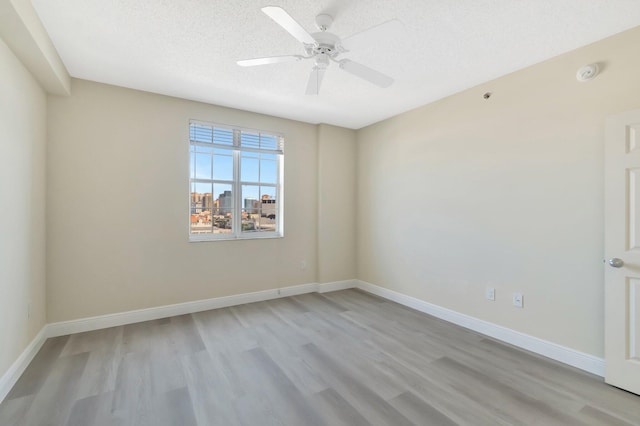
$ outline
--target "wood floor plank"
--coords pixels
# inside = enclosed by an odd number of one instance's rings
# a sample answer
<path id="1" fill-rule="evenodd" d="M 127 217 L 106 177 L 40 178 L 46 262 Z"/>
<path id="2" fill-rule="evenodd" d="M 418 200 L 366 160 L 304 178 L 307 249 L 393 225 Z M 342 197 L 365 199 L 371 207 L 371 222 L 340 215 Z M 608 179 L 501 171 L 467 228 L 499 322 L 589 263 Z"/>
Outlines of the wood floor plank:
<path id="1" fill-rule="evenodd" d="M 188 354 L 199 351 L 205 350 L 205 346 L 194 319 L 192 315 L 179 315 L 171 318 L 164 336 L 166 340 L 168 350 L 174 354 L 179 355 Z"/>
<path id="2" fill-rule="evenodd" d="M 313 344 L 309 344 L 302 347 L 307 355 L 307 360 L 318 369 L 325 372 L 327 380 L 333 388 L 337 391 L 372 424 L 377 425 L 411 425 L 411 422 L 382 398 L 372 389 L 367 387 L 354 377 L 352 373 L 344 365 L 332 358 L 324 351 Z"/>
<path id="3" fill-rule="evenodd" d="M 147 351 L 153 348 L 154 342 L 154 331 L 157 331 L 161 327 L 169 322 L 169 318 L 164 320 L 159 320 L 147 321 L 130 324 L 123 326 L 123 349 L 125 353 L 132 352 L 142 352 Z"/>
<path id="4" fill-rule="evenodd" d="M 187 388 L 178 388 L 170 391 L 156 398 L 155 403 L 155 407 L 153 419 L 147 424 L 150 426 L 197 426 L 197 421 L 194 412 L 190 395 Z"/>
<path id="5" fill-rule="evenodd" d="M 279 299 L 273 299 L 264 303 L 285 322 L 299 314 L 309 312 L 309 309 L 305 305 L 298 301 L 293 298 L 283 298 Z"/>
<path id="6" fill-rule="evenodd" d="M 261 347 L 280 367 L 284 373 L 300 392 L 307 396 L 315 394 L 328 388 L 326 382 L 322 380 L 320 372 L 314 371 L 304 360 L 300 352 L 300 348 L 304 345 L 311 342 L 306 339 L 291 337 L 296 335 L 296 332 L 279 326 L 269 325 L 265 325 L 262 329 Z"/>
<path id="7" fill-rule="evenodd" d="M 71 336 L 60 336 L 62 337 L 51 338 L 47 339 L 26 370 L 23 373 L 17 382 L 7 396 L 6 399 L 12 399 L 37 393 L 49 374 L 55 362 L 64 348 L 70 337 Z"/>
<path id="8" fill-rule="evenodd" d="M 25 420 L 26 414 L 30 407 L 36 395 L 28 395 L 11 399 L 6 399 L 0 406 L 0 425 L 22 426 L 26 425 Z"/>
<path id="9" fill-rule="evenodd" d="M 312 396 L 314 404 L 327 420 L 327 425 L 338 426 L 366 426 L 371 424 L 363 416 L 336 391 L 332 388 L 328 388 Z"/>
<path id="10" fill-rule="evenodd" d="M 101 332 L 80 333 L 72 336 L 63 353 L 76 353 L 81 350 L 86 350 L 89 354 L 89 358 L 81 380 L 77 395 L 78 399 L 101 394 L 114 390 L 118 370 L 122 357 L 124 348 L 122 344 L 123 332 L 123 327 L 116 327 L 97 331 Z"/>
<path id="11" fill-rule="evenodd" d="M 201 335 L 207 335 L 212 338 L 229 336 L 244 329 L 245 327 L 233 313 L 230 308 L 223 308 L 213 310 L 205 311 L 192 314 L 197 325 Z"/>
<path id="12" fill-rule="evenodd" d="M 206 351 L 200 351 L 181 358 L 195 417 L 199 425 L 233 425 L 240 424 L 239 418 L 233 407 L 234 401 L 243 396 L 245 392 L 240 386 L 239 380 L 232 374 L 227 366 L 223 355 L 210 353 Z"/>
<path id="13" fill-rule="evenodd" d="M 242 325 L 248 328 L 257 326 L 268 323 L 283 323 L 282 319 L 274 312 L 268 308 L 270 306 L 265 302 L 258 302 L 249 304 L 234 306 L 230 308 L 231 312 L 236 316 Z"/>
<path id="14" fill-rule="evenodd" d="M 288 426 L 286 422 L 281 417 L 280 413 L 277 412 L 277 407 L 273 407 L 272 403 L 265 394 L 257 393 L 250 393 L 234 401 L 234 410 L 238 413 L 239 419 L 238 425 L 245 426 L 254 426 L 258 420 L 260 425 L 271 426 Z M 222 424 L 213 423 L 212 426 L 227 426 Z M 235 424 L 229 424 L 231 425 L 235 426 Z"/>
<path id="15" fill-rule="evenodd" d="M 52 426 L 57 426 L 66 424 L 73 404 L 77 398 L 77 390 L 79 386 L 81 377 L 89 357 L 89 352 L 57 358 L 52 365 L 51 370 L 41 388 L 37 393 L 30 407 L 25 416 L 25 424 L 29 425 Z"/>
<path id="16" fill-rule="evenodd" d="M 631 422 L 640 424 L 640 407 L 638 403 L 639 396 L 605 384 L 602 378 L 563 364 L 491 339 L 485 339 L 479 343 L 485 347 L 490 347 L 497 355 L 508 354 L 505 358 L 505 365 L 514 365 L 513 370 L 515 376 L 527 381 L 535 383 L 540 386 L 551 386 L 558 391 L 572 396 L 582 401 L 589 401 L 588 405 L 599 408 L 604 411 L 614 411 L 618 416 Z"/>
<path id="17" fill-rule="evenodd" d="M 111 418 L 108 408 L 113 397 L 113 392 L 108 392 L 97 395 L 94 395 L 76 400 L 71 410 L 66 426 L 89 426 L 104 425 L 109 424 L 114 425 L 117 423 Z"/>
<path id="18" fill-rule="evenodd" d="M 283 424 L 292 425 L 306 425 L 313 426 L 325 424 L 320 414 L 303 394 L 302 395 L 278 365 L 273 361 L 265 351 L 260 348 L 256 348 L 242 355 L 247 361 L 247 367 L 248 373 L 256 383 L 260 393 L 263 393 L 265 398 L 271 402 L 271 407 Z"/>
<path id="19" fill-rule="evenodd" d="M 127 425 L 139 423 L 143 419 L 147 418 L 151 415 L 153 395 L 158 393 L 154 389 L 149 351 L 136 351 L 125 354 L 121 362 L 118 370 L 115 388 L 110 402 L 111 406 L 109 412 L 112 417 L 118 424 Z"/>
<path id="20" fill-rule="evenodd" d="M 0 407 L 0 425 L 23 426 L 135 426 L 336 425 L 467 425 L 471 426 L 558 425 L 621 426 L 640 425 L 640 397 L 604 384 L 603 379 L 358 290 L 346 290 L 331 293 L 309 294 L 155 320 L 47 340 Z"/>
<path id="21" fill-rule="evenodd" d="M 525 379 L 526 375 L 519 372 L 514 372 L 515 367 L 508 367 L 513 360 L 505 356 L 492 356 L 475 345 L 469 345 L 466 349 L 448 353 L 448 357 L 469 367 L 482 374 L 487 376 L 508 387 L 516 389 L 535 399 L 540 401 L 557 410 L 576 414 L 583 408 L 584 402 L 574 395 L 545 382 L 535 382 Z"/>
<path id="22" fill-rule="evenodd" d="M 519 423 L 514 423 L 509 419 L 503 416 L 490 406 L 477 401 L 460 392 L 457 386 L 436 379 L 426 384 L 419 384 L 412 387 L 413 392 L 436 409 L 460 425 L 485 426 L 512 426 Z"/>
<path id="23" fill-rule="evenodd" d="M 400 412 L 416 424 L 427 426 L 457 426 L 457 424 L 447 416 L 432 406 L 427 402 L 418 398 L 413 392 L 409 391 L 398 396 L 390 401 L 391 405 L 395 407 Z"/>
<path id="24" fill-rule="evenodd" d="M 444 374 L 452 378 L 458 385 L 464 394 L 493 407 L 498 412 L 508 417 L 513 424 L 533 424 L 538 423 L 548 425 L 564 425 L 581 424 L 576 420 L 571 418 L 568 414 L 560 412 L 517 389 L 502 384 L 493 378 L 475 370 L 450 358 L 444 357 L 431 364 L 442 369 Z"/>
<path id="25" fill-rule="evenodd" d="M 633 424 L 623 420 L 615 416 L 602 411 L 594 407 L 587 405 L 582 408 L 579 413 L 579 419 L 583 420 L 587 424 L 591 426 L 634 426 Z"/>
<path id="26" fill-rule="evenodd" d="M 223 353 L 233 357 L 237 355 L 238 353 L 258 347 L 258 339 L 254 329 L 245 327 L 229 308 L 224 309 L 202 312 L 194 314 L 194 321 L 202 339 L 204 345 L 207 350 L 213 353 Z"/>
<path id="27" fill-rule="evenodd" d="M 292 299 L 300 303 L 311 311 L 318 313 L 322 313 L 330 315 L 339 314 L 348 310 L 347 308 L 329 299 L 322 294 L 314 293 L 310 293 L 292 297 Z"/>
<path id="28" fill-rule="evenodd" d="M 123 327 L 112 327 L 103 329 L 78 333 L 68 336 L 68 340 L 61 352 L 60 356 L 72 355 L 85 352 L 103 351 L 113 346 L 120 345 L 122 341 Z"/>

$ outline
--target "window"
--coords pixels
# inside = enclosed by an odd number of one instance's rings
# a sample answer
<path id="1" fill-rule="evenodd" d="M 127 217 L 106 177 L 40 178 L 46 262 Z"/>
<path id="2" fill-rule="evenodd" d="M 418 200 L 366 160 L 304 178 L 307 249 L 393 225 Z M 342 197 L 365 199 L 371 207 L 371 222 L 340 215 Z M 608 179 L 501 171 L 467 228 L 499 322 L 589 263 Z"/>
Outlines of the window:
<path id="1" fill-rule="evenodd" d="M 224 239 L 279 237 L 283 235 L 282 200 L 283 149 L 284 141 L 281 135 L 200 122 L 190 121 L 190 218 L 189 233 L 191 241 L 200 241 Z"/>

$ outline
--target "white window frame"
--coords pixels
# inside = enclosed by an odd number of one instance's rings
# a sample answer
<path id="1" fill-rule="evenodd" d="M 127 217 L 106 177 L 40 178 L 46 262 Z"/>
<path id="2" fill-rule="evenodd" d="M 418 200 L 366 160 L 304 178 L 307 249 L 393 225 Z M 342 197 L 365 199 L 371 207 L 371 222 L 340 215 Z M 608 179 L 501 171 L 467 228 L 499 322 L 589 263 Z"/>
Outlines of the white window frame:
<path id="1" fill-rule="evenodd" d="M 188 167 L 189 173 L 188 233 L 190 242 L 218 241 L 272 238 L 280 238 L 284 237 L 284 153 L 284 135 L 277 132 L 259 130 L 195 120 L 190 120 L 188 129 L 189 151 L 189 163 Z M 227 184 L 231 186 L 234 211 L 232 218 L 232 231 L 228 233 L 191 234 L 191 227 L 192 187 L 193 183 Z M 247 232 L 242 231 L 242 185 L 270 187 L 275 188 L 277 204 L 276 219 L 276 230 L 272 232 L 267 231 Z M 230 150 L 233 156 L 233 180 L 209 179 L 196 178 L 192 176 L 190 167 L 191 157 L 191 148 L 194 145 Z M 246 181 L 241 181 L 241 157 L 243 152 L 251 152 L 276 154 L 276 172 L 277 180 L 275 184 Z M 199 142 L 191 140 L 191 128 L 192 124 L 233 131 L 233 145 Z M 276 137 L 278 141 L 278 149 L 274 150 L 244 147 L 240 144 L 242 132 Z M 216 195 L 212 193 L 212 198 Z"/>

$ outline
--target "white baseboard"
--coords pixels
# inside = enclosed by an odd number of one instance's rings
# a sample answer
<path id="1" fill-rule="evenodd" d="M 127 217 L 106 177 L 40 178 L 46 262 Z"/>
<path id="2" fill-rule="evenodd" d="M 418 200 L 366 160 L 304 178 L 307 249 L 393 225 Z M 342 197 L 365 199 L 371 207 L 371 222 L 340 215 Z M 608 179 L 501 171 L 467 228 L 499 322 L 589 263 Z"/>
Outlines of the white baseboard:
<path id="1" fill-rule="evenodd" d="M 603 377 L 605 364 L 604 359 L 588 354 L 523 333 L 441 307 L 401 293 L 358 280 L 356 287 L 360 289 L 414 309 L 472 330 L 524 349 L 597 375 Z"/>
<path id="2" fill-rule="evenodd" d="M 47 326 L 45 325 L 29 344 L 16 360 L 0 378 L 0 404 L 8 394 L 40 349 L 46 340 L 47 336 L 46 335 Z"/>
<path id="3" fill-rule="evenodd" d="M 318 291 L 318 283 L 305 284 L 261 291 L 227 296 L 181 303 L 105 315 L 61 322 L 51 323 L 47 325 L 47 337 L 53 337 L 123 325 L 181 315 L 249 303 L 269 300 L 279 298 L 314 292 Z"/>
<path id="4" fill-rule="evenodd" d="M 358 280 L 352 279 L 350 280 L 338 281 L 318 284 L 318 292 L 321 293 L 336 291 L 348 289 L 357 287 Z"/>

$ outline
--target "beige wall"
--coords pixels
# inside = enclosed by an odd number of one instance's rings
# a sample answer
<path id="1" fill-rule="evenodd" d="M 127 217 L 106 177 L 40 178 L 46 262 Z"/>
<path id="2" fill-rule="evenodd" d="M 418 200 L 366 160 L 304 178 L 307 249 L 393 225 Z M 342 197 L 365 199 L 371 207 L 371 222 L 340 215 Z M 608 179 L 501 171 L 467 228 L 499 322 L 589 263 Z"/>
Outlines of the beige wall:
<path id="1" fill-rule="evenodd" d="M 45 324 L 45 167 L 46 99 L 45 94 L 36 81 L 9 49 L 0 38 L 0 132 L 0 378 Z"/>
<path id="2" fill-rule="evenodd" d="M 358 273 L 360 279 L 597 356 L 603 356 L 603 150 L 604 120 L 609 114 L 640 107 L 639 54 L 640 28 L 626 32 L 358 131 Z M 576 82 L 575 73 L 581 65 L 599 61 L 605 68 L 599 77 L 587 83 Z M 524 310 L 511 306 L 511 292 L 524 292 Z M 496 287 L 496 302 L 483 299 L 486 286 Z M 483 92 L 494 92 L 490 100 L 483 100 Z"/>
<path id="3" fill-rule="evenodd" d="M 356 131 L 328 125 L 320 124 L 318 128 L 318 203 L 319 207 L 318 216 L 318 281 L 322 283 L 352 279 L 356 278 L 356 234 L 355 230 L 356 218 Z"/>
<path id="4" fill-rule="evenodd" d="M 71 97 L 49 97 L 47 196 L 48 204 L 48 321 L 54 322 L 189 301 L 315 282 L 317 277 L 317 137 L 314 125 L 79 80 L 73 80 Z M 285 133 L 285 237 L 277 239 L 188 243 L 188 128 L 189 118 Z"/>

